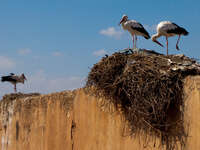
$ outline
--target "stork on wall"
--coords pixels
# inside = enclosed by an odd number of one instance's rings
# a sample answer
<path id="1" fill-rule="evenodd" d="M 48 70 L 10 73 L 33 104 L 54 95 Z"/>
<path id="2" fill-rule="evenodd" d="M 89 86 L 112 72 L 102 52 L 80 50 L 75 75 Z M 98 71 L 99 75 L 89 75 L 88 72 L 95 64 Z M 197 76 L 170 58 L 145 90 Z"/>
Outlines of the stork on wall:
<path id="1" fill-rule="evenodd" d="M 131 34 L 133 39 L 132 38 L 133 42 L 133 48 L 136 48 L 137 36 L 142 36 L 146 39 L 149 39 L 150 38 L 149 34 L 145 29 L 142 24 L 141 24 L 138 22 L 134 20 L 129 20 L 128 17 L 129 16 L 123 15 L 121 20 L 119 24 L 119 25 L 122 24 L 122 28 L 125 30 L 128 30 L 130 34 Z"/>
<path id="2" fill-rule="evenodd" d="M 19 75 L 21 76 L 17 75 L 13 74 L 15 73 L 10 73 L 10 75 L 8 76 L 2 76 L 1 79 L 2 82 L 9 82 L 14 85 L 14 91 L 17 92 L 16 84 L 19 83 L 23 83 L 24 85 L 24 81 L 27 80 L 24 74 Z"/>
<path id="3" fill-rule="evenodd" d="M 184 35 L 185 36 L 189 34 L 187 30 L 186 32 L 186 29 L 183 28 L 172 22 L 168 21 L 164 21 L 160 22 L 157 26 L 157 34 L 153 35 L 152 37 L 152 41 L 157 43 L 158 44 L 163 47 L 163 46 L 159 41 L 158 43 L 157 38 L 159 38 L 161 36 L 165 36 L 166 38 L 167 56 L 168 54 L 168 37 L 169 37 L 173 36 L 178 35 L 178 39 L 176 45 L 176 49 L 179 50 L 178 44 L 180 40 L 181 35 Z"/>

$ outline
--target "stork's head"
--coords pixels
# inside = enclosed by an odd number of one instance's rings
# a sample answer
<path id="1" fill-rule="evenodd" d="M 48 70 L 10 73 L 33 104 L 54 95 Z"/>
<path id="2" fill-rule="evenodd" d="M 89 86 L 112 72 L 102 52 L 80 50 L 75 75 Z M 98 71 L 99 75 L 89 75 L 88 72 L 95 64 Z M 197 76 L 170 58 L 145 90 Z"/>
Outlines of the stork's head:
<path id="1" fill-rule="evenodd" d="M 122 23 L 127 21 L 128 20 L 128 16 L 127 15 L 123 15 L 121 20 L 120 21 L 119 25 Z"/>
<path id="2" fill-rule="evenodd" d="M 27 80 L 24 74 L 24 72 L 21 76 L 22 82 L 24 85 L 24 81 Z"/>

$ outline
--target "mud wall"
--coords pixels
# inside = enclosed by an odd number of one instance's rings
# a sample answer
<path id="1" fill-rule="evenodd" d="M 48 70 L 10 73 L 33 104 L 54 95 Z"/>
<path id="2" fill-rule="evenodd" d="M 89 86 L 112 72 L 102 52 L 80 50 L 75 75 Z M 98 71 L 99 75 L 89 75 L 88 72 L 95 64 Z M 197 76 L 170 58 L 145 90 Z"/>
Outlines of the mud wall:
<path id="1" fill-rule="evenodd" d="M 120 111 L 115 111 L 113 107 L 105 107 L 104 99 L 98 99 L 93 96 L 88 96 L 81 88 L 74 91 L 66 91 L 47 95 L 37 96 L 31 96 L 24 98 L 12 100 L 2 100 L 0 103 L 0 149 L 3 150 L 131 150 L 135 149 L 140 150 L 158 150 L 163 149 L 159 146 L 159 142 L 149 142 L 145 140 L 145 136 L 139 135 L 134 137 L 124 136 L 124 123 Z M 190 124 L 189 129 L 189 136 L 186 149 L 191 150 L 195 150 L 200 149 L 200 116 L 197 114 L 200 114 L 200 76 L 188 77 L 185 81 L 186 114 L 185 117 L 186 123 Z"/>

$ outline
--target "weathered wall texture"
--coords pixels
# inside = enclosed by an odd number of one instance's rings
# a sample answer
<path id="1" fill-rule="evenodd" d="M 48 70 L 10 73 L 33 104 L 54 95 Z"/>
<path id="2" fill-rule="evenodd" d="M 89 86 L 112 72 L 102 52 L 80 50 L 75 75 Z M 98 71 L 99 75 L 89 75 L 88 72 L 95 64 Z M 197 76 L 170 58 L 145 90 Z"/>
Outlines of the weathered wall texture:
<path id="1" fill-rule="evenodd" d="M 28 97 L 11 101 L 0 101 L 0 149 L 3 150 L 161 150 L 161 147 L 158 148 L 158 144 L 151 143 L 147 146 L 145 143 L 142 135 L 135 137 L 122 136 L 124 124 L 121 118 L 120 112 L 113 111 L 113 113 L 110 113 L 107 108 L 100 106 L 103 101 L 87 95 L 81 89 L 72 92 L 68 91 L 47 95 Z M 189 132 L 189 136 L 187 146 L 187 150 L 196 150 L 200 149 L 200 116 L 198 115 L 200 112 L 200 76 L 188 77 L 185 82 L 186 102 L 186 116 L 185 120 L 190 123 Z"/>
<path id="2" fill-rule="evenodd" d="M 186 80 L 185 84 L 186 102 L 186 108 L 185 119 L 189 124 L 189 135 L 187 147 L 188 150 L 199 150 L 200 148 L 200 110 L 200 76 L 196 77 L 188 77 Z"/>

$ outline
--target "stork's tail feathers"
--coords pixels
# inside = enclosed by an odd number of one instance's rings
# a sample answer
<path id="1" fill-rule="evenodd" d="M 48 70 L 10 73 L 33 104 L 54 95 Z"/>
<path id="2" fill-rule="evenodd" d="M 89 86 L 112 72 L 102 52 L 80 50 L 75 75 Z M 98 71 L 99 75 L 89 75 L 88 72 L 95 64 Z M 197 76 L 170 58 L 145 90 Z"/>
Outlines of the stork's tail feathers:
<path id="1" fill-rule="evenodd" d="M 2 82 L 7 82 L 5 81 L 12 82 L 16 82 L 16 79 L 13 79 L 12 76 L 2 76 L 1 79 Z"/>
<path id="2" fill-rule="evenodd" d="M 6 81 L 5 77 L 1 77 L 1 81 L 4 82 Z"/>
<path id="3" fill-rule="evenodd" d="M 183 36 L 184 35 L 186 36 L 190 33 L 188 31 L 183 28 L 181 28 Z"/>
<path id="4" fill-rule="evenodd" d="M 148 33 L 143 37 L 146 39 L 150 39 L 150 35 Z"/>
<path id="5" fill-rule="evenodd" d="M 143 33 L 145 33 L 143 35 L 145 39 L 150 39 L 150 36 L 148 32 L 144 29 Z"/>

